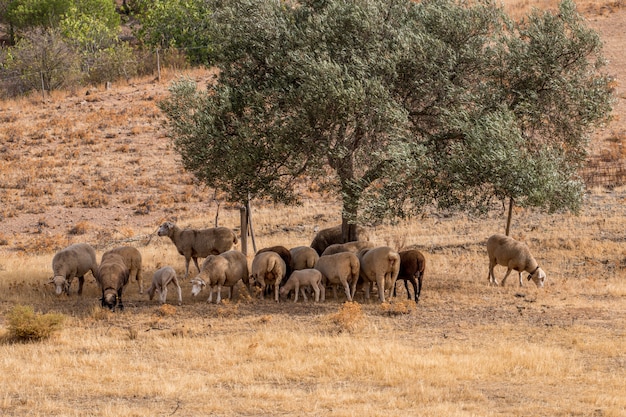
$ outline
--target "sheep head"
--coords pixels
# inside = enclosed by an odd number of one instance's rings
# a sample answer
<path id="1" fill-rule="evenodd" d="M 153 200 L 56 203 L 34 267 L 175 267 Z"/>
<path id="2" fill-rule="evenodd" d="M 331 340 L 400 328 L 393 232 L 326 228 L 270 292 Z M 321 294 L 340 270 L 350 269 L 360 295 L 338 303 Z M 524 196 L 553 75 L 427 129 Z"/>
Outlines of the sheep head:
<path id="1" fill-rule="evenodd" d="M 192 285 L 192 296 L 197 296 L 202 290 L 206 285 L 205 281 L 202 278 L 196 277 L 190 281 Z"/>
<path id="2" fill-rule="evenodd" d="M 528 275 L 527 279 L 528 279 L 530 282 L 531 278 L 538 288 L 543 288 L 546 277 L 545 273 L 542 269 L 538 267 L 533 273 Z"/>
<path id="3" fill-rule="evenodd" d="M 174 223 L 168 221 L 168 222 L 163 223 L 159 228 L 157 232 L 158 237 L 159 236 L 169 236 L 171 232 L 174 228 Z"/>
<path id="4" fill-rule="evenodd" d="M 102 304 L 102 307 L 108 307 L 111 311 L 115 311 L 115 307 L 117 306 L 118 300 L 117 292 L 115 290 L 111 289 L 107 289 L 103 294 L 103 296 L 101 300 Z"/>
<path id="5" fill-rule="evenodd" d="M 65 279 L 65 277 L 61 275 L 57 275 L 57 276 L 52 277 L 48 283 L 52 283 L 55 287 L 55 295 L 59 295 L 63 292 L 64 292 L 69 295 L 69 285 L 70 285 L 69 281 Z"/>

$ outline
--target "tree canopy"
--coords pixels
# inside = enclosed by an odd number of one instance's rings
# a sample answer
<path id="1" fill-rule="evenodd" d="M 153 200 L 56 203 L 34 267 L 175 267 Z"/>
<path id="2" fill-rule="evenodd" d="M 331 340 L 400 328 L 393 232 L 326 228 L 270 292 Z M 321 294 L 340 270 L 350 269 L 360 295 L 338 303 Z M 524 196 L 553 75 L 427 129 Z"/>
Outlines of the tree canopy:
<path id="1" fill-rule="evenodd" d="M 307 0 L 296 2 L 220 1 L 214 15 L 219 52 L 217 81 L 203 89 L 187 79 L 173 83 L 170 96 L 160 103 L 184 166 L 204 182 L 225 192 L 230 200 L 243 202 L 250 196 L 291 204 L 300 200 L 293 182 L 305 175 L 341 194 L 343 204 L 342 219 L 349 238 L 355 234 L 353 224 L 410 215 L 431 204 L 454 210 L 485 210 L 493 199 L 514 198 L 517 204 L 551 210 L 579 210 L 584 186 L 577 172 L 585 158 L 590 130 L 606 119 L 610 109 L 610 78 L 602 72 L 601 42 L 597 34 L 586 26 L 571 0 L 562 1 L 558 13 L 534 12 L 521 22 L 512 22 L 493 1 L 427 0 L 418 3 L 407 0 Z"/>

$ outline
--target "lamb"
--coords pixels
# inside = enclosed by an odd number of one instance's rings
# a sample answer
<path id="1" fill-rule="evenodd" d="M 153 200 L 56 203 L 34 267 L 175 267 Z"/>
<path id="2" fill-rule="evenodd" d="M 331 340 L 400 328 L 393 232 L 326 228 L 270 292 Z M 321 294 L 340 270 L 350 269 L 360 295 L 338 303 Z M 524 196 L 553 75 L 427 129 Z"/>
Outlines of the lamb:
<path id="1" fill-rule="evenodd" d="M 342 225 L 338 225 L 333 227 L 320 230 L 314 238 L 310 246 L 320 255 L 321 255 L 328 246 L 338 243 L 344 243 L 342 232 Z M 369 240 L 367 237 L 367 230 L 360 226 L 357 226 L 357 239 L 364 240 Z"/>
<path id="2" fill-rule="evenodd" d="M 323 252 L 321 256 L 329 255 L 342 252 L 347 252 L 358 253 L 361 249 L 371 248 L 375 247 L 374 243 L 369 241 L 357 240 L 357 241 L 342 243 L 333 244 L 327 247 Z"/>
<path id="3" fill-rule="evenodd" d="M 217 255 L 232 249 L 233 245 L 237 244 L 238 240 L 236 234 L 231 229 L 224 227 L 219 227 L 204 229 L 189 229 L 183 230 L 179 228 L 172 222 L 164 222 L 157 231 L 158 236 L 168 236 L 175 245 L 179 253 L 185 257 L 186 269 L 185 279 L 189 274 L 189 263 L 192 258 L 199 272 L 200 270 L 197 259 L 199 257 L 206 257 L 211 254 Z"/>
<path id="4" fill-rule="evenodd" d="M 294 302 L 298 302 L 298 294 L 300 290 L 306 302 L 307 298 L 303 288 L 306 286 L 312 288 L 315 294 L 315 302 L 320 302 L 320 292 L 321 294 L 321 300 L 325 301 L 325 288 L 322 282 L 323 277 L 320 271 L 315 269 L 304 269 L 300 270 L 297 270 L 293 272 L 285 284 L 285 285 L 280 288 L 279 293 L 283 296 L 289 293 L 293 289 L 295 293 Z"/>
<path id="5" fill-rule="evenodd" d="M 204 286 L 209 285 L 209 296 L 206 302 L 211 303 L 212 301 L 213 290 L 217 288 L 217 295 L 216 302 L 218 305 L 221 301 L 221 289 L 224 286 L 229 288 L 229 299 L 232 299 L 232 289 L 239 280 L 247 280 L 249 271 L 246 257 L 241 251 L 235 250 L 230 250 L 218 255 L 209 255 L 204 261 L 200 272 L 196 277 L 191 280 L 192 288 L 192 294 L 194 297 L 198 295 Z"/>
<path id="6" fill-rule="evenodd" d="M 415 303 L 418 303 L 421 292 L 422 284 L 425 268 L 425 257 L 421 252 L 415 249 L 399 252 L 400 258 L 400 267 L 397 280 L 404 280 L 406 290 L 409 301 L 411 298 L 408 286 L 409 280 L 413 286 Z M 396 294 L 396 289 L 394 283 L 394 297 Z"/>
<path id="7" fill-rule="evenodd" d="M 74 277 L 78 277 L 79 286 L 78 289 L 78 295 L 82 295 L 82 291 L 84 282 L 84 275 L 91 270 L 92 275 L 96 277 L 98 266 L 94 248 L 88 244 L 84 243 L 77 243 L 63 249 L 55 254 L 52 261 L 53 276 L 49 282 L 54 284 L 55 288 L 55 292 L 58 296 L 63 292 L 68 295 L 70 290 L 71 283 Z"/>
<path id="8" fill-rule="evenodd" d="M 251 268 L 250 285 L 257 283 L 261 286 L 261 298 L 263 299 L 266 286 L 269 285 L 274 285 L 275 301 L 279 303 L 279 287 L 282 280 L 286 274 L 286 265 L 283 259 L 276 253 L 272 251 L 257 253 L 253 260 Z"/>
<path id="9" fill-rule="evenodd" d="M 314 268 L 315 264 L 319 258 L 319 254 L 312 248 L 308 246 L 298 246 L 290 249 L 291 257 L 291 270 L 294 271 L 298 270 Z"/>
<path id="10" fill-rule="evenodd" d="M 154 272 L 151 286 L 150 286 L 147 292 L 151 301 L 153 298 L 156 290 L 159 294 L 159 299 L 161 304 L 165 304 L 167 295 L 167 287 L 171 282 L 176 286 L 178 298 L 178 305 L 182 305 L 182 291 L 177 278 L 175 270 L 169 266 L 165 266 Z"/>
<path id="11" fill-rule="evenodd" d="M 140 252 L 136 248 L 129 246 L 121 246 L 105 252 L 102 256 L 103 261 L 108 254 L 114 253 L 119 254 L 123 259 L 129 271 L 129 281 L 137 280 L 139 293 L 143 294 L 142 262 L 142 257 Z"/>
<path id="12" fill-rule="evenodd" d="M 113 312 L 118 304 L 121 311 L 124 309 L 122 298 L 123 289 L 127 285 L 129 277 L 129 271 L 121 255 L 112 253 L 102 260 L 97 272 L 97 279 L 102 291 L 102 297 L 101 299 L 102 307 L 107 307 Z"/>
<path id="13" fill-rule="evenodd" d="M 519 285 L 523 287 L 522 272 L 529 272 L 527 279 L 532 279 L 539 289 L 543 287 L 546 276 L 545 272 L 540 268 L 536 260 L 531 254 L 527 245 L 512 238 L 501 234 L 494 234 L 487 240 L 487 249 L 489 260 L 489 282 L 493 285 L 499 285 L 494 273 L 494 268 L 496 265 L 507 266 L 507 271 L 502 279 L 501 285 L 504 286 L 507 278 L 513 269 L 519 272 Z"/>
<path id="14" fill-rule="evenodd" d="M 364 249 L 360 251 L 358 255 L 360 262 L 360 276 L 364 282 L 365 294 L 367 299 L 369 299 L 370 287 L 375 281 L 377 285 L 380 302 L 385 302 L 385 291 L 389 290 L 390 296 L 394 295 L 392 291 L 395 286 L 400 267 L 400 255 L 389 247 L 383 246 L 370 249 Z"/>
<path id="15" fill-rule="evenodd" d="M 320 257 L 314 268 L 321 272 L 324 277 L 325 283 L 334 284 L 341 284 L 344 288 L 348 301 L 352 301 L 356 289 L 356 285 L 359 277 L 360 264 L 359 260 L 355 254 L 350 252 L 339 253 Z M 337 299 L 336 289 L 333 285 L 335 299 Z"/>

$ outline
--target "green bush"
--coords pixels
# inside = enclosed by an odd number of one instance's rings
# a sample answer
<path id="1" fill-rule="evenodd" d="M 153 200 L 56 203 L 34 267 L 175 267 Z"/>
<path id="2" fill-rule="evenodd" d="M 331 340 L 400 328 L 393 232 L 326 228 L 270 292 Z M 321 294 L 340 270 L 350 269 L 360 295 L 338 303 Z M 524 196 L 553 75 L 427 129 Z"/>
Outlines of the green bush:
<path id="1" fill-rule="evenodd" d="M 32 306 L 27 306 L 17 305 L 7 314 L 8 324 L 8 328 L 10 337 L 16 340 L 23 341 L 37 341 L 49 338 L 55 332 L 61 329 L 65 318 L 62 314 L 54 313 L 49 313 L 45 314 L 35 313 Z"/>

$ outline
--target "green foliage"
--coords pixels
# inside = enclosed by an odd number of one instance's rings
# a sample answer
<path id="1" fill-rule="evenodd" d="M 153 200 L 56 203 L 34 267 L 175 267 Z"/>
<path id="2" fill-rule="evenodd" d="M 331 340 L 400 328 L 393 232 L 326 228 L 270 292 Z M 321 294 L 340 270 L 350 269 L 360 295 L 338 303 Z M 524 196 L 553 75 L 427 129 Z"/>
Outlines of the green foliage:
<path id="1" fill-rule="evenodd" d="M 10 25 L 17 29 L 25 29 L 37 27 L 53 27 L 57 26 L 60 20 L 71 6 L 73 2 L 72 0 L 13 0 L 8 2 L 6 19 Z"/>
<path id="2" fill-rule="evenodd" d="M 61 329 L 65 318 L 62 314 L 52 313 L 43 314 L 35 313 L 32 306 L 27 306 L 17 305 L 8 312 L 7 316 L 9 335 L 12 338 L 19 341 L 38 341 L 49 338 L 53 334 Z"/>
<path id="3" fill-rule="evenodd" d="M 115 43 L 119 34 L 121 21 L 119 16 L 116 11 L 114 2 L 107 0 L 76 0 L 68 9 L 60 23 L 60 27 L 63 34 L 66 38 L 76 45 L 78 50 L 85 54 L 93 54 L 101 50 L 109 48 Z"/>
<path id="4" fill-rule="evenodd" d="M 599 39 L 576 12 L 572 1 L 563 1 L 558 14 L 536 12 L 520 23 L 514 23 L 491 1 L 426 0 L 418 3 L 406 0 L 349 0 L 305 1 L 297 3 L 244 1 L 225 1 L 215 14 L 220 70 L 218 82 L 202 90 L 186 79 L 173 84 L 170 97 L 161 103 L 185 167 L 207 184 L 225 191 L 233 201 L 245 201 L 248 195 L 286 203 L 298 202 L 294 179 L 306 173 L 343 196 L 343 222 L 368 221 L 411 215 L 432 202 L 445 209 L 483 211 L 490 207 L 494 199 L 514 198 L 517 204 L 553 210 L 580 208 L 583 188 L 577 172 L 585 157 L 590 129 L 606 120 L 611 101 L 610 79 L 599 71 L 603 63 Z"/>
<path id="5" fill-rule="evenodd" d="M 128 79 L 136 75 L 138 70 L 138 64 L 133 49 L 128 45 L 124 43 L 120 43 L 105 49 L 100 50 L 96 52 L 90 65 L 87 79 L 92 84 L 103 83 L 109 81 L 114 81 L 123 78 Z"/>
<path id="6" fill-rule="evenodd" d="M 166 49 L 178 48 L 183 49 L 192 62 L 196 64 L 206 64 L 210 63 L 213 50 L 212 41 L 212 27 L 211 12 L 206 1 L 200 0 L 137 0 L 132 7 L 137 11 L 137 17 L 141 24 L 136 31 L 136 36 L 145 44 L 153 48 Z"/>

